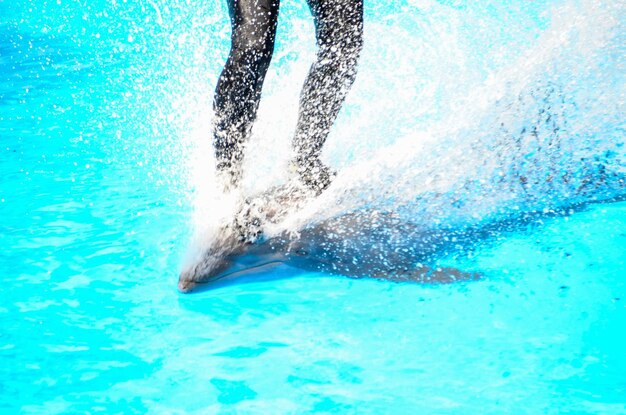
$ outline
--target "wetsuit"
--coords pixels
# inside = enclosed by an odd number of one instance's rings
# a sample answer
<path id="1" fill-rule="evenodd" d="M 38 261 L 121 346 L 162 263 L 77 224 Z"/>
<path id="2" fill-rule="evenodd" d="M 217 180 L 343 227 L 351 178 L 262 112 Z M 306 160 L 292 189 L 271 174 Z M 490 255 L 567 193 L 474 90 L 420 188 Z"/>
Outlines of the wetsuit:
<path id="1" fill-rule="evenodd" d="M 296 156 L 293 163 L 302 181 L 319 193 L 330 184 L 332 173 L 319 159 L 322 147 L 356 75 L 356 65 L 362 46 L 363 20 L 363 0 L 307 0 L 315 22 L 316 38 L 318 48 L 315 62 L 311 68 L 301 93 L 299 116 L 293 143 Z M 279 7 L 279 0 L 228 0 L 232 29 L 232 43 L 230 55 L 217 84 L 214 103 L 215 118 L 214 127 L 214 144 L 218 171 L 227 186 L 237 186 L 240 179 L 244 147 L 249 137 L 259 104 L 263 82 L 273 53 Z"/>

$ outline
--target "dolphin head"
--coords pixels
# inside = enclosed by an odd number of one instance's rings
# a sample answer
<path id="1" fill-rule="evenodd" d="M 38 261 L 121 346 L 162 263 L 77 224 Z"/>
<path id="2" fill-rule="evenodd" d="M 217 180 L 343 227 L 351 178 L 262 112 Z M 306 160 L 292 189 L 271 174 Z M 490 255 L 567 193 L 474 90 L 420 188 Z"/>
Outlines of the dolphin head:
<path id="1" fill-rule="evenodd" d="M 286 258 L 284 250 L 286 240 L 282 238 L 276 238 L 265 240 L 257 235 L 253 239 L 243 236 L 236 223 L 224 226 L 214 233 L 208 244 L 204 244 L 199 254 L 185 266 L 179 276 L 178 289 L 184 293 L 191 292 L 201 284 L 211 283 L 228 279 L 259 271 L 270 266 L 285 262 Z"/>
<path id="2" fill-rule="evenodd" d="M 298 192 L 288 185 L 243 200 L 236 206 L 230 223 L 221 227 L 215 232 L 211 232 L 211 239 L 204 244 L 200 254 L 185 267 L 179 277 L 178 289 L 182 292 L 191 292 L 199 283 L 206 283 L 272 263 L 281 262 L 276 253 L 276 243 L 263 244 L 263 225 L 267 222 L 276 222 L 289 211 L 288 206 L 292 207 L 302 202 L 306 195 L 304 191 Z M 255 254 L 246 255 L 251 252 Z"/>
<path id="3" fill-rule="evenodd" d="M 244 252 L 249 244 L 242 240 L 239 234 L 232 225 L 221 227 L 208 244 L 195 259 L 185 266 L 179 276 L 178 289 L 182 292 L 191 292 L 198 284 L 210 282 L 220 278 L 224 272 L 231 268 L 234 263 L 233 259 Z"/>

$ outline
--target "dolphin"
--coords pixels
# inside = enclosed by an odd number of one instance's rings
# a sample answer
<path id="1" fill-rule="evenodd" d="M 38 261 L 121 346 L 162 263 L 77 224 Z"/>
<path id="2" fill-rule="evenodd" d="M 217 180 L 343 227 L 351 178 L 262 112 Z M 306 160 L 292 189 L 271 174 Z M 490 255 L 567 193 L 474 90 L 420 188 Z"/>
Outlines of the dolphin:
<path id="1" fill-rule="evenodd" d="M 479 273 L 461 271 L 457 269 L 425 265 L 434 260 L 434 255 L 452 244 L 457 244 L 470 236 L 471 232 L 446 229 L 426 230 L 403 220 L 393 213 L 374 210 L 359 210 L 334 217 L 304 227 L 297 232 L 285 231 L 270 237 L 255 235 L 256 241 L 246 240 L 239 232 L 240 227 L 235 221 L 220 228 L 209 246 L 199 258 L 181 272 L 178 285 L 179 291 L 187 293 L 200 286 L 282 264 L 310 271 L 316 271 L 356 278 L 366 277 L 400 282 L 409 281 L 428 283 L 448 283 L 465 280 L 474 280 L 480 277 Z M 267 201 L 267 194 L 262 198 Z M 275 218 L 273 211 L 271 218 Z"/>
<path id="2" fill-rule="evenodd" d="M 279 264 L 284 264 L 301 269 L 357 278 L 367 277 L 398 282 L 409 281 L 423 283 L 448 283 L 481 279 L 481 272 L 461 270 L 436 266 L 437 259 L 448 253 L 472 249 L 476 242 L 496 238 L 504 233 L 514 231 L 533 223 L 541 223 L 545 217 L 570 215 L 592 203 L 607 202 L 626 199 L 626 180 L 623 174 L 611 172 L 602 164 L 588 169 L 576 182 L 578 197 L 554 209 L 507 212 L 507 216 L 489 221 L 479 221 L 462 226 L 433 221 L 412 222 L 391 210 L 379 210 L 372 208 L 359 208 L 308 224 L 296 230 L 285 226 L 275 234 L 265 232 L 270 226 L 282 223 L 289 214 L 305 208 L 316 196 L 297 186 L 290 184 L 270 190 L 254 198 L 244 200 L 230 222 L 221 226 L 201 253 L 183 269 L 179 276 L 178 289 L 185 293 L 221 280 L 233 278 Z M 571 176 L 563 176 L 562 183 L 573 183 Z M 525 177 L 519 180 L 526 185 Z"/>
<path id="3" fill-rule="evenodd" d="M 548 212 L 528 212 L 490 223 L 457 228 L 445 227 L 427 229 L 404 220 L 392 213 L 373 210 L 363 210 L 348 213 L 306 226 L 297 232 L 284 231 L 272 237 L 259 237 L 255 242 L 243 241 L 233 225 L 222 226 L 207 249 L 179 274 L 178 290 L 187 293 L 203 287 L 210 287 L 214 283 L 255 273 L 283 264 L 303 270 L 357 278 L 369 278 L 400 282 L 440 284 L 480 280 L 483 276 L 479 270 L 468 271 L 434 265 L 441 256 L 456 252 L 471 251 L 479 241 L 496 240 L 504 234 L 524 229 L 531 225 L 541 224 L 548 218 L 569 216 L 594 203 L 608 203 L 626 200 L 626 194 L 620 194 L 606 199 L 596 198 Z M 622 190 L 626 190 L 626 181 L 621 178 Z"/>

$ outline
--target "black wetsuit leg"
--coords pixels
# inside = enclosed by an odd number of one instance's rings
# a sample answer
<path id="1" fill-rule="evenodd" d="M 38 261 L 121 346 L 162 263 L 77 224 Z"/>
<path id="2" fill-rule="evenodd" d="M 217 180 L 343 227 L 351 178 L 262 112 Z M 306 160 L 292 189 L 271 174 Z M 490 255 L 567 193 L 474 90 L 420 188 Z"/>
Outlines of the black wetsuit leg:
<path id="1" fill-rule="evenodd" d="M 363 19 L 363 0 L 307 0 L 314 18 L 318 49 L 315 63 L 311 67 L 301 94 L 298 123 L 294 139 L 297 170 L 303 181 L 318 192 L 327 187 L 331 179 L 330 171 L 319 161 L 320 152 L 332 125 L 355 78 L 357 61 L 362 47 Z M 218 171 L 225 176 L 226 184 L 236 186 L 240 178 L 244 147 L 249 135 L 259 104 L 262 86 L 273 52 L 279 6 L 279 0 L 228 0 L 232 26 L 232 44 L 229 57 L 217 85 L 214 104 L 215 117 L 214 128 L 214 143 Z"/>
<path id="2" fill-rule="evenodd" d="M 318 49 L 315 63 L 311 67 L 301 94 L 299 117 L 293 144 L 296 154 L 295 162 L 301 179 L 319 193 L 329 185 L 333 174 L 320 161 L 319 157 L 324 143 L 349 90 L 355 80 L 357 63 L 363 44 L 363 0 L 307 0 L 315 21 L 316 37 Z"/>
<path id="3" fill-rule="evenodd" d="M 236 186 L 240 179 L 244 148 L 251 131 L 252 124 L 255 119 L 260 99 L 263 82 L 273 53 L 279 7 L 279 0 L 228 0 L 229 10 L 232 28 L 232 44 L 228 59 L 218 81 L 214 102 L 214 145 L 218 172 L 222 175 L 225 186 Z"/>

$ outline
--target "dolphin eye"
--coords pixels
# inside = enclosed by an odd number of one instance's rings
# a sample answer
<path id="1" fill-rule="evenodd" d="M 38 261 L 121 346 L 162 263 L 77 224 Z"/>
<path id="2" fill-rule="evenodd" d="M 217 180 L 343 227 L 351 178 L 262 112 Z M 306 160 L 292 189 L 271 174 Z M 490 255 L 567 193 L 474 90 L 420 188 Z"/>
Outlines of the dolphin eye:
<path id="1" fill-rule="evenodd" d="M 307 251 L 306 251 L 302 249 L 298 249 L 294 252 L 298 255 L 302 256 L 306 256 L 308 254 Z"/>

